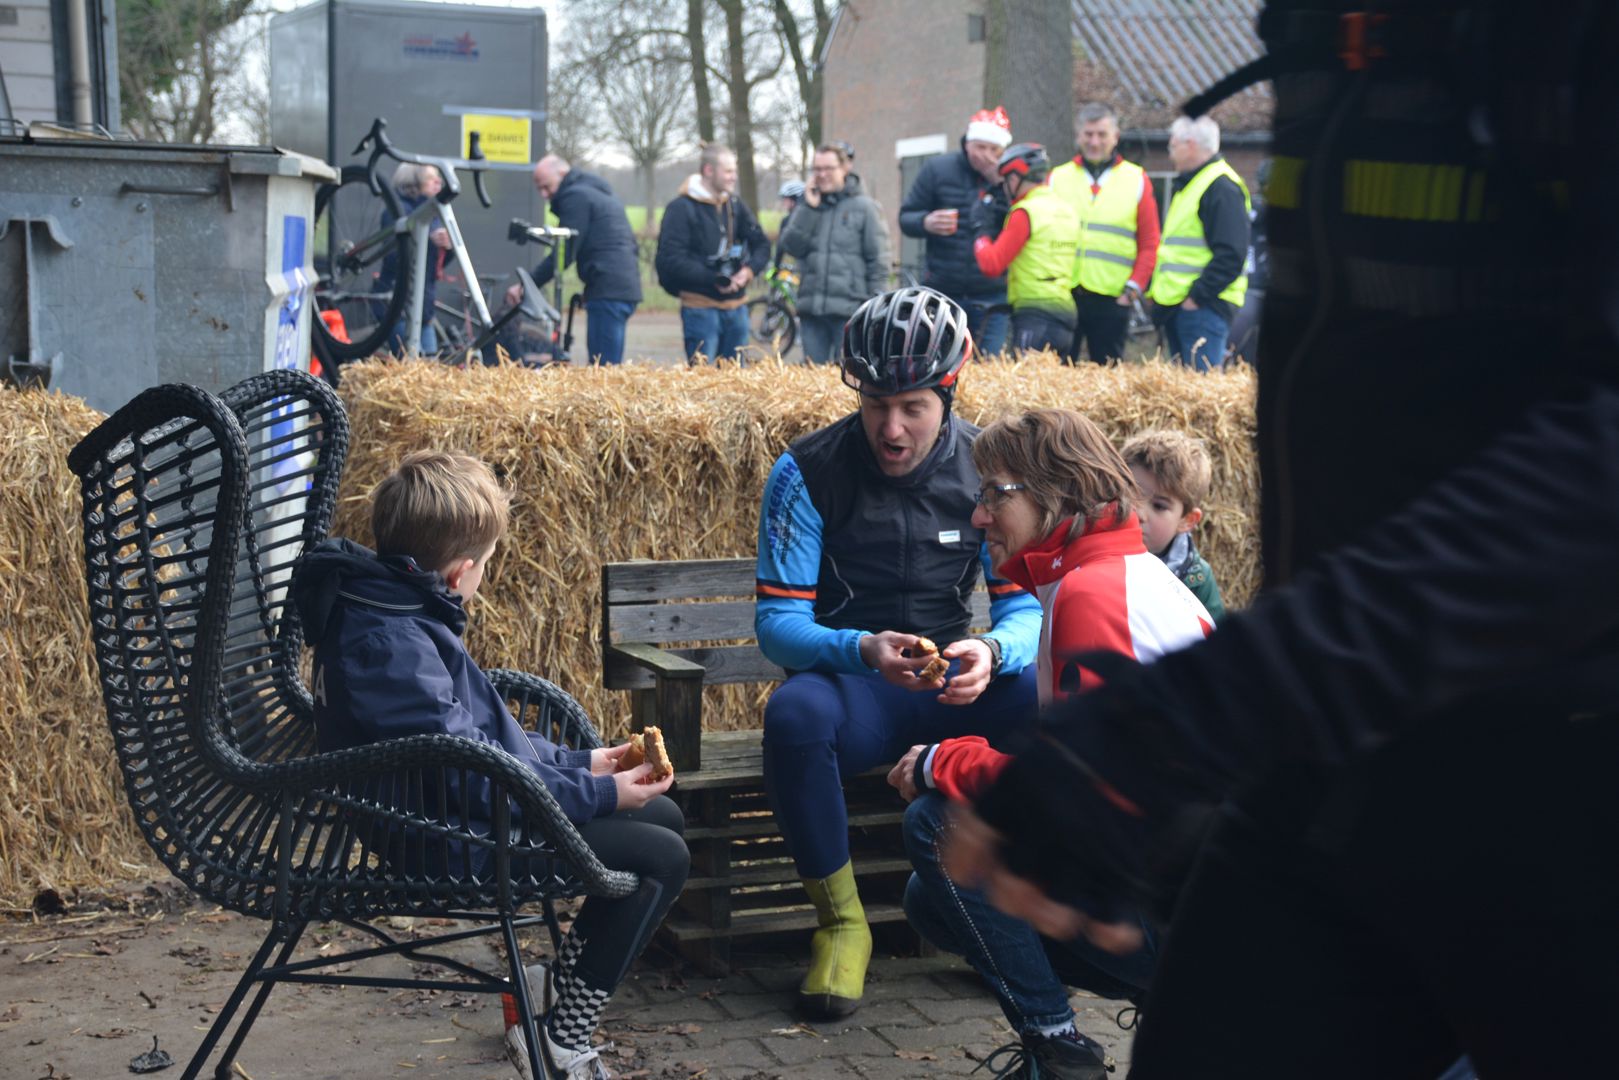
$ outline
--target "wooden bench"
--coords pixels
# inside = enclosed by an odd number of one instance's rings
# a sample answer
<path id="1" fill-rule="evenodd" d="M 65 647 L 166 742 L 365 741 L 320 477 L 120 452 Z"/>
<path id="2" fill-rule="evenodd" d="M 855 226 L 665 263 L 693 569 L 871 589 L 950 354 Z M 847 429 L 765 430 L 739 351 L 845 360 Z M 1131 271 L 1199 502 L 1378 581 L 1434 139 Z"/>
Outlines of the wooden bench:
<path id="1" fill-rule="evenodd" d="M 604 687 L 632 693 L 632 727 L 660 726 L 678 773 L 671 795 L 685 811 L 694 867 L 684 893 L 664 923 L 664 932 L 680 952 L 707 973 L 728 971 L 734 938 L 814 928 L 815 920 L 769 806 L 763 787 L 761 730 L 703 732 L 703 686 L 778 682 L 786 673 L 761 653 L 754 635 L 755 560 L 751 559 L 616 562 L 602 566 L 602 658 Z M 886 782 L 887 765 L 845 782 L 851 852 L 868 918 L 874 926 L 905 921 L 900 901 L 909 869 L 900 833 L 905 806 Z M 987 625 L 988 593 L 974 594 L 974 624 Z"/>

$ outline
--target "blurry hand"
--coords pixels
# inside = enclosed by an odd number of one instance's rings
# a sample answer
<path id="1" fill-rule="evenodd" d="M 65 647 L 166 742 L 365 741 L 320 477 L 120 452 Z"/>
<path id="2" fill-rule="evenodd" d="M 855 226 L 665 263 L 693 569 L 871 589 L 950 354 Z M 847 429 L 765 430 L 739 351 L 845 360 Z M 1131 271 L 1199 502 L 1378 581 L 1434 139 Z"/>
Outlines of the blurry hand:
<path id="1" fill-rule="evenodd" d="M 644 806 L 654 798 L 666 792 L 672 784 L 674 778 L 672 774 L 659 781 L 651 780 L 653 768 L 652 763 L 644 763 L 628 771 L 613 773 L 613 779 L 617 790 L 618 808 L 623 810 L 638 809 Z"/>

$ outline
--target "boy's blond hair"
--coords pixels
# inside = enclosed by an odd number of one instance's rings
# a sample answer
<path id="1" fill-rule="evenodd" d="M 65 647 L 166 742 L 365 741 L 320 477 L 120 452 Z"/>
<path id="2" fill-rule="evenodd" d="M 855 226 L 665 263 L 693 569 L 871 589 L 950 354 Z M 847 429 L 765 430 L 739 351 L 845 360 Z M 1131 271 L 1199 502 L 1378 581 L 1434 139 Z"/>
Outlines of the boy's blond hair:
<path id="1" fill-rule="evenodd" d="M 481 558 L 505 533 L 508 523 L 510 498 L 486 463 L 474 457 L 459 453 L 427 450 L 411 452 L 373 493 L 372 525 L 379 555 L 409 555 L 425 570 L 443 571 L 459 560 Z"/>
<path id="2" fill-rule="evenodd" d="M 1153 477 L 1157 487 L 1165 493 L 1181 501 L 1183 514 L 1202 507 L 1209 494 L 1212 483 L 1212 469 L 1210 457 L 1202 441 L 1175 430 L 1156 429 L 1138 433 L 1125 442 L 1121 452 L 1127 464 L 1141 467 Z"/>

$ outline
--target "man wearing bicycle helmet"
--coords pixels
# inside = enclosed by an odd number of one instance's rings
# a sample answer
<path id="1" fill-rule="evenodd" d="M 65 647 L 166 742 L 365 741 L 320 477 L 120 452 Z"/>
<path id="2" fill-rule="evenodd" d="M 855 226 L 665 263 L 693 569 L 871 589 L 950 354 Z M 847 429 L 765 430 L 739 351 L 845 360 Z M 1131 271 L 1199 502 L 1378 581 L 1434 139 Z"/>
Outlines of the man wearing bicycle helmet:
<path id="1" fill-rule="evenodd" d="M 853 878 L 842 778 L 898 760 L 911 746 L 974 733 L 996 742 L 1034 716 L 1037 695 L 1032 672 L 1042 618 L 1036 598 L 991 573 L 982 531 L 971 523 L 980 482 L 970 452 L 979 428 L 951 414 L 956 384 L 973 348 L 962 308 L 940 292 L 914 286 L 880 294 L 859 307 L 844 329 L 840 352 L 843 380 L 860 394 L 856 412 L 793 443 L 774 465 L 765 489 L 758 543 L 756 630 L 763 653 L 791 673 L 765 707 L 764 772 L 767 794 L 818 916 L 810 965 L 799 991 L 800 1006 L 815 1017 L 845 1017 L 859 1005 L 872 941 Z M 991 628 L 974 636 L 969 601 L 982 572 L 989 586 Z M 949 666 L 946 673 L 925 675 L 934 648 Z"/>
<path id="2" fill-rule="evenodd" d="M 1065 356 L 1071 349 L 1076 319 L 1076 305 L 1067 283 L 1081 234 L 1078 215 L 1073 206 L 1049 185 L 1050 162 L 1045 147 L 1036 143 L 1022 143 L 1007 148 L 996 167 L 1011 209 L 995 237 L 995 223 L 983 212 L 974 212 L 974 255 L 980 270 L 987 276 L 1007 275 L 1008 297 L 1012 307 L 1011 346 L 1018 350 L 1052 349 Z"/>
<path id="3" fill-rule="evenodd" d="M 773 267 L 779 270 L 783 267 L 783 258 L 784 254 L 781 239 L 785 234 L 790 219 L 803 200 L 807 188 L 803 181 L 795 178 L 786 180 L 781 183 L 778 194 L 778 208 L 781 214 L 776 243 L 774 247 L 772 262 Z"/>

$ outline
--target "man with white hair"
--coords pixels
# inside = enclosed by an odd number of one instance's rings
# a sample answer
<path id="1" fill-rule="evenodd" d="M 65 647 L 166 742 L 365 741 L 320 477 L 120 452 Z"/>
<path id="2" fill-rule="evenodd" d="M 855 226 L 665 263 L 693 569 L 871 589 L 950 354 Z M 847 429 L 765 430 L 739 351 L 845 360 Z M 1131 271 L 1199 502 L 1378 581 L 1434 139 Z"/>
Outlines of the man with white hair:
<path id="1" fill-rule="evenodd" d="M 588 360 L 593 364 L 618 364 L 623 360 L 627 322 L 642 299 L 638 242 L 623 204 L 603 178 L 571 167 L 568 161 L 555 154 L 544 156 L 533 168 L 534 186 L 562 225 L 579 233 L 564 246 L 564 267 L 557 268 L 554 251 L 532 271 L 536 284 L 543 285 L 568 265 L 576 265 L 584 290 Z M 508 301 L 514 305 L 520 298 L 520 284 L 508 289 Z"/>
<path id="2" fill-rule="evenodd" d="M 1219 153 L 1219 127 L 1211 117 L 1203 116 L 1194 119 L 1179 116 L 1171 125 L 1168 152 L 1175 170 L 1174 192 L 1164 221 L 1150 296 L 1157 306 L 1157 321 L 1165 333 L 1169 354 L 1181 363 L 1205 371 L 1222 364 L 1232 318 L 1243 302 L 1248 284 L 1244 266 L 1249 240 L 1251 200 L 1243 180 Z"/>

